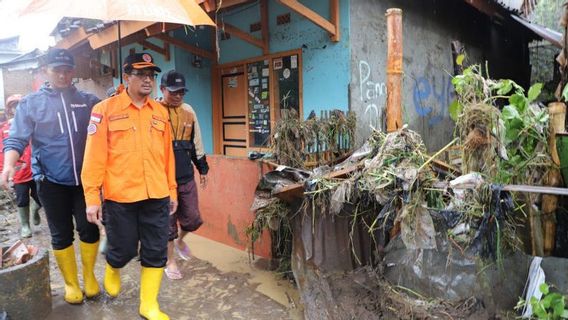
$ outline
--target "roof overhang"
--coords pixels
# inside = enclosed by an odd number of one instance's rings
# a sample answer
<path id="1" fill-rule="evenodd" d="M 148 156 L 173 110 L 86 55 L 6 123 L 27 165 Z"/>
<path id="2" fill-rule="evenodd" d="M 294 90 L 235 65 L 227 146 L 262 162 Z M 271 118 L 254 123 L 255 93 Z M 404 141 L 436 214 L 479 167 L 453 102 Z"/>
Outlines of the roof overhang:
<path id="1" fill-rule="evenodd" d="M 512 18 L 531 31 L 539 37 L 549 42 L 559 49 L 562 49 L 562 34 L 558 32 L 537 24 L 532 23 L 516 15 L 512 14 L 511 15 Z"/>
<path id="2" fill-rule="evenodd" d="M 92 49 L 97 49 L 105 46 L 117 41 L 119 36 L 118 27 L 118 23 L 105 29 L 100 32 L 93 34 L 88 37 L 88 41 Z M 155 22 L 133 21 L 121 21 L 120 24 L 120 35 L 121 39 L 147 28 L 156 23 Z"/>

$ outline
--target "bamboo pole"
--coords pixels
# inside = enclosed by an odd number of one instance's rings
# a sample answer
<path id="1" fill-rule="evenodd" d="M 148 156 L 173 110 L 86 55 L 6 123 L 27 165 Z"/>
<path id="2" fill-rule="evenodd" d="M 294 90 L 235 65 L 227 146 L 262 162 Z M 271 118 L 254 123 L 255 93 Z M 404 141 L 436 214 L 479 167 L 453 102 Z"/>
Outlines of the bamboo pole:
<path id="1" fill-rule="evenodd" d="M 387 132 L 395 131 L 402 127 L 402 103 L 401 99 L 402 81 L 403 44 L 402 27 L 402 10 L 397 8 L 392 8 L 387 10 L 385 15 L 387 20 L 387 99 L 386 114 Z"/>

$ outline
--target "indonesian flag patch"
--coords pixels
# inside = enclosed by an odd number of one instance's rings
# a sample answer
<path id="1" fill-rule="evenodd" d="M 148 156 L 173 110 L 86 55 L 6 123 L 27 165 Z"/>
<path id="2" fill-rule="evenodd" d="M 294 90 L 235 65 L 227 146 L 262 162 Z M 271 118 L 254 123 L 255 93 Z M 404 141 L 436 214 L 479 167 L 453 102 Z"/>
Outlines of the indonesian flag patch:
<path id="1" fill-rule="evenodd" d="M 92 121 L 96 123 L 100 123 L 102 120 L 103 115 L 95 113 L 92 113 L 90 119 L 90 121 Z"/>

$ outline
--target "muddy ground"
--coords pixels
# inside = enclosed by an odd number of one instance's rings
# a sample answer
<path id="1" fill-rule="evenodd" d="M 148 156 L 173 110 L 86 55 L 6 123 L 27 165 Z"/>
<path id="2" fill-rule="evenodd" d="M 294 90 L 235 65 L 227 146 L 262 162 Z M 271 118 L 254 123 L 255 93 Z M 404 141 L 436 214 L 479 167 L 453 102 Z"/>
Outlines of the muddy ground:
<path id="1" fill-rule="evenodd" d="M 173 319 L 257 319 L 261 320 L 290 319 L 303 319 L 297 292 L 288 282 L 278 280 L 269 272 L 257 270 L 248 263 L 245 253 L 239 253 L 234 250 L 193 235 L 189 242 L 195 256 L 189 262 L 179 261 L 182 273 L 186 276 L 182 280 L 172 281 L 164 277 L 159 299 L 162 310 Z M 50 251 L 50 272 L 53 301 L 53 310 L 47 319 L 138 319 L 139 283 L 139 263 L 133 259 L 122 271 L 122 291 L 118 298 L 113 299 L 103 296 L 76 306 L 63 302 L 63 281 L 55 264 L 53 256 Z M 0 210 L 0 245 L 12 244 L 19 236 L 18 230 L 19 224 L 15 211 L 10 209 Z M 38 227 L 33 226 L 33 238 L 24 240 L 26 243 L 49 248 L 49 232 L 42 211 L 42 224 Z M 97 259 L 96 274 L 101 286 L 104 269 L 104 256 Z M 213 263 L 206 260 L 208 253 L 215 252 L 217 256 L 211 255 Z M 76 238 L 76 251 L 78 255 L 77 239 Z"/>

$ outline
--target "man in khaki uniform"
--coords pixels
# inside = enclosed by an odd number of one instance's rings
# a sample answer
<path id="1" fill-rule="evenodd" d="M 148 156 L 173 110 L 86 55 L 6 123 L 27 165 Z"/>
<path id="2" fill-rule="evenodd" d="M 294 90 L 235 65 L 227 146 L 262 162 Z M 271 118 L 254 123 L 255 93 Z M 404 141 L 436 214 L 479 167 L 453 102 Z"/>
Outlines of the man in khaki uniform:
<path id="1" fill-rule="evenodd" d="M 162 76 L 160 88 L 164 97 L 160 102 L 167 108 L 173 137 L 173 144 L 176 166 L 176 177 L 179 206 L 177 211 L 170 218 L 170 225 L 168 251 L 168 261 L 165 271 L 167 277 L 172 280 L 177 280 L 183 278 L 174 257 L 174 248 L 182 259 L 189 260 L 191 255 L 188 247 L 184 240 L 186 235 L 197 230 L 203 223 L 199 212 L 197 187 L 194 178 L 194 164 L 200 175 L 200 185 L 205 189 L 207 182 L 207 174 L 209 169 L 201 137 L 201 133 L 198 120 L 194 110 L 189 104 L 184 103 L 183 98 L 187 91 L 184 75 L 172 70 Z M 178 238 L 178 223 L 181 230 Z"/>

